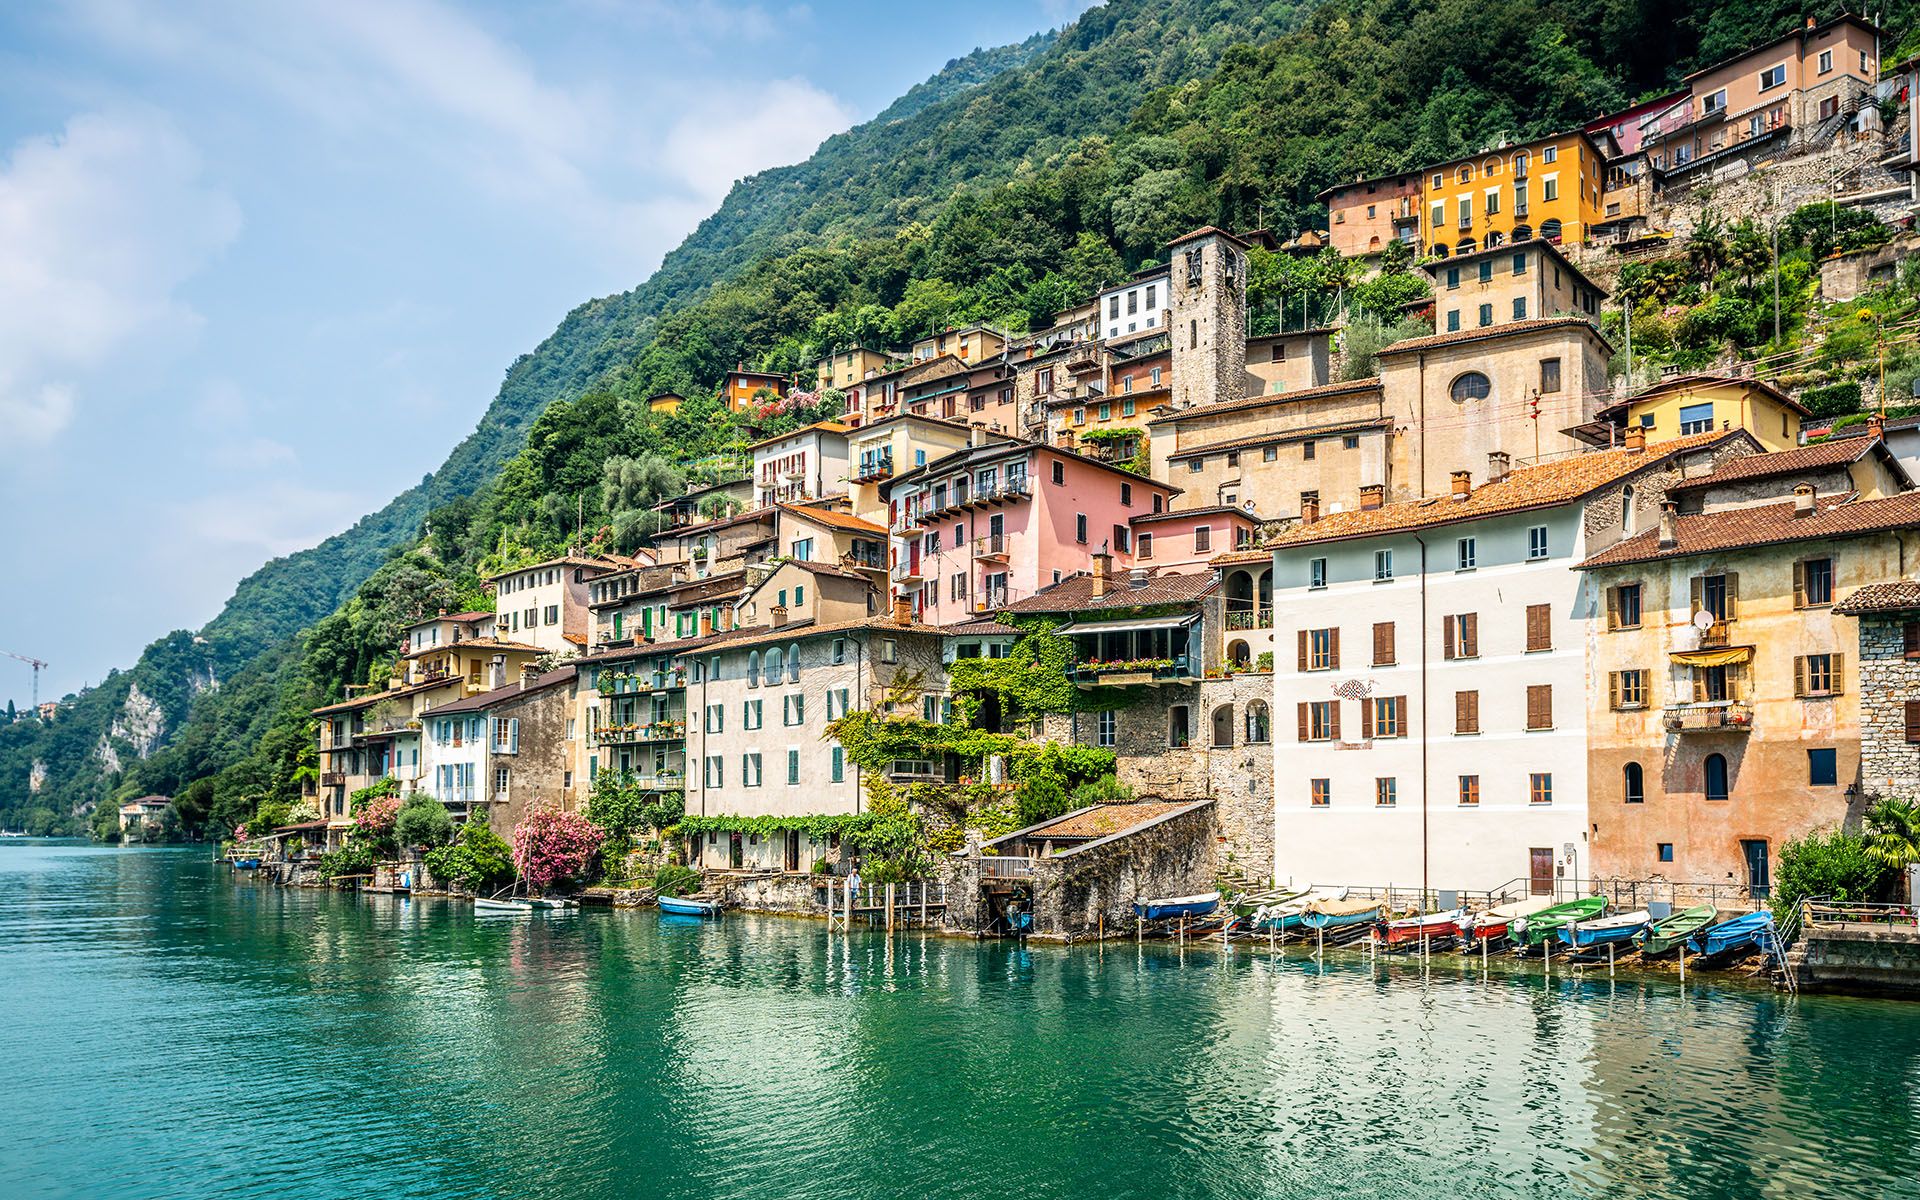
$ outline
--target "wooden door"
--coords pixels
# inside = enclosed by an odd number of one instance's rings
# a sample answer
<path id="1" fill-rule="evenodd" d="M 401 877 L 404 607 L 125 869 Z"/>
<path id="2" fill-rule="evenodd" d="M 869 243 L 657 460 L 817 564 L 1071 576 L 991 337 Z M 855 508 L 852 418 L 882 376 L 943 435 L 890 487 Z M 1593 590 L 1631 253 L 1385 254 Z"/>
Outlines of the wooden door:
<path id="1" fill-rule="evenodd" d="M 1550 848 L 1529 848 L 1529 865 L 1530 892 L 1534 895 L 1551 895 L 1554 891 L 1554 851 Z"/>

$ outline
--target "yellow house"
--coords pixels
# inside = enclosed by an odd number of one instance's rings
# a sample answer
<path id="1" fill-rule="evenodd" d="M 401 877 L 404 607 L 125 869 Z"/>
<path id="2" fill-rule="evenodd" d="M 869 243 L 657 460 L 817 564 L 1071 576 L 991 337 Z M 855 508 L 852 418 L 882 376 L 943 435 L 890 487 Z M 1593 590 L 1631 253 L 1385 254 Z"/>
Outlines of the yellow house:
<path id="1" fill-rule="evenodd" d="M 1437 257 L 1467 253 L 1537 237 L 1552 242 L 1580 243 L 1587 239 L 1590 227 L 1603 221 L 1604 154 L 1586 131 L 1573 132 L 1496 149 L 1427 168 L 1423 173 L 1424 209 L 1428 222 L 1427 251 Z"/>
<path id="2" fill-rule="evenodd" d="M 917 363 L 950 354 L 969 365 L 998 356 L 1004 352 L 1010 340 L 1005 332 L 985 324 L 977 324 L 962 328 L 945 330 L 917 340 L 912 344 L 912 360 Z"/>
<path id="3" fill-rule="evenodd" d="M 724 376 L 721 392 L 724 401 L 730 410 L 739 411 L 754 403 L 754 398 L 764 391 L 774 399 L 783 398 L 788 392 L 788 378 L 775 373 L 750 371 L 738 366 Z"/>
<path id="4" fill-rule="evenodd" d="M 1801 425 L 1810 412 L 1773 385 L 1757 379 L 1696 374 L 1669 377 L 1596 414 L 1594 441 L 1612 444 L 1629 428 L 1640 428 L 1649 444 L 1694 433 L 1720 429 L 1746 429 L 1767 452 L 1792 449 L 1800 445 Z"/>
<path id="5" fill-rule="evenodd" d="M 900 364 L 896 357 L 885 352 L 854 345 L 836 351 L 821 359 L 817 371 L 818 387 L 844 390 L 867 379 L 889 372 Z"/>
<path id="6" fill-rule="evenodd" d="M 672 414 L 677 412 L 684 402 L 684 398 L 678 394 L 669 392 L 654 395 L 649 397 L 646 402 L 650 411 L 654 413 Z"/>

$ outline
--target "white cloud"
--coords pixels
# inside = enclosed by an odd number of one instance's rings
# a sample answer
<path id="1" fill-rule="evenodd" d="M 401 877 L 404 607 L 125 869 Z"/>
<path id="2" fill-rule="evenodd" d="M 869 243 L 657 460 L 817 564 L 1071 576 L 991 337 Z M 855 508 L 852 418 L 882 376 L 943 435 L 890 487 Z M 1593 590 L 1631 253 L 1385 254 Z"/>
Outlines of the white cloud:
<path id="1" fill-rule="evenodd" d="M 197 314 L 176 295 L 177 288 L 233 241 L 241 224 L 234 200 L 204 181 L 200 156 L 166 119 L 151 113 L 94 113 L 74 117 L 61 133 L 18 142 L 0 168 L 0 428 L 17 431 L 30 443 L 45 443 L 67 426 L 82 403 L 77 382 L 144 338 L 188 336 L 198 324 Z"/>
<path id="2" fill-rule="evenodd" d="M 353 492 L 305 487 L 277 480 L 254 488 L 231 489 L 168 505 L 170 523 L 178 530 L 177 546 L 187 553 L 203 552 L 227 557 L 228 550 L 247 551 L 242 557 L 256 561 L 284 555 L 316 544 L 368 510 L 369 497 Z"/>
<path id="3" fill-rule="evenodd" d="M 749 90 L 728 92 L 711 97 L 713 103 L 685 114 L 674 123 L 662 146 L 661 157 L 677 179 L 708 207 L 722 199 L 735 180 L 770 166 L 795 162 L 807 157 L 826 136 L 848 127 L 854 115 L 840 100 L 799 79 L 776 79 Z"/>

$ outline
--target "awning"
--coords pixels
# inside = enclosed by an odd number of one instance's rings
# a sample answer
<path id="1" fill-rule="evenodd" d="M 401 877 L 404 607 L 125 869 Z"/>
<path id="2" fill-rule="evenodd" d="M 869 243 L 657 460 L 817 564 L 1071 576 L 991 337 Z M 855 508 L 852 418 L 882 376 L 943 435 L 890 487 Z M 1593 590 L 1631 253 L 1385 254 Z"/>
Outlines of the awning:
<path id="1" fill-rule="evenodd" d="M 1744 663 L 1752 658 L 1753 646 L 1735 647 L 1672 652 L 1670 656 L 1674 663 L 1694 667 L 1716 667 Z"/>
<path id="2" fill-rule="evenodd" d="M 1106 621 L 1078 622 L 1060 628 L 1057 632 L 1062 635 L 1144 631 L 1181 628 L 1191 624 L 1198 619 L 1198 613 L 1184 616 L 1135 618 Z"/>

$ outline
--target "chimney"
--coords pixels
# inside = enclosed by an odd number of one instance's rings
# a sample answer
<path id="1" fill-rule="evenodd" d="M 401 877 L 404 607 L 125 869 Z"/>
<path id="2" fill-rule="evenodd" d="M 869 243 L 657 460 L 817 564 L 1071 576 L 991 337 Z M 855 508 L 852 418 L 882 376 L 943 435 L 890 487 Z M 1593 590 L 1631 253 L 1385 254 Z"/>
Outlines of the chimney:
<path id="1" fill-rule="evenodd" d="M 1511 467 L 1510 455 L 1504 451 L 1491 451 L 1488 456 L 1489 462 L 1488 482 L 1493 483 L 1501 481 L 1510 473 Z"/>
<path id="2" fill-rule="evenodd" d="M 788 610 L 786 606 L 777 604 L 771 607 L 770 614 L 772 626 L 776 628 L 783 626 L 787 622 Z"/>
<path id="3" fill-rule="evenodd" d="M 912 604 L 906 597 L 896 597 L 893 602 L 892 614 L 894 623 L 901 626 L 912 625 Z"/>
<path id="4" fill-rule="evenodd" d="M 1306 524 L 1317 522 L 1320 516 L 1320 504 L 1317 492 L 1303 493 L 1301 503 L 1301 523 Z"/>
<path id="5" fill-rule="evenodd" d="M 1794 517 L 1799 518 L 1809 517 L 1814 514 L 1816 493 L 1813 485 L 1806 483 L 1799 483 L 1793 487 L 1794 509 Z"/>
<path id="6" fill-rule="evenodd" d="M 981 426 L 973 425 L 969 427 L 969 446 L 974 447 L 980 447 L 986 444 L 986 432 Z"/>
<path id="7" fill-rule="evenodd" d="M 506 687 L 506 656 L 502 654 L 494 654 L 491 659 L 491 669 L 489 675 L 491 691 Z"/>
<path id="8" fill-rule="evenodd" d="M 1106 594 L 1112 567 L 1112 556 L 1103 548 L 1091 556 L 1092 566 L 1092 596 L 1098 599 Z"/>
<path id="9" fill-rule="evenodd" d="M 1359 506 L 1362 511 L 1379 509 L 1384 505 L 1385 484 L 1370 484 L 1362 486 L 1359 490 L 1360 501 Z"/>
<path id="10" fill-rule="evenodd" d="M 712 612 L 709 608 L 699 612 L 697 618 L 697 626 L 698 636 L 709 636 L 714 633 Z"/>
<path id="11" fill-rule="evenodd" d="M 1136 589 L 1145 587 L 1149 581 L 1150 574 L 1147 568 L 1136 566 L 1129 571 L 1129 588 Z"/>
<path id="12" fill-rule="evenodd" d="M 448 615 L 446 608 L 440 607 L 437 611 L 437 617 L 443 618 Z"/>
<path id="13" fill-rule="evenodd" d="M 534 668 L 530 663 L 522 666 L 520 673 L 518 686 L 520 690 L 524 691 L 528 686 L 534 675 Z"/>
<path id="14" fill-rule="evenodd" d="M 1869 416 L 1867 423 L 1867 433 L 1870 439 L 1878 440 L 1884 438 L 1884 419 L 1883 414 L 1876 412 Z"/>
<path id="15" fill-rule="evenodd" d="M 1672 549 L 1677 543 L 1677 502 L 1670 500 L 1663 500 L 1661 507 L 1658 538 L 1658 546 L 1663 549 Z"/>
<path id="16" fill-rule="evenodd" d="M 1628 427 L 1625 433 L 1623 445 L 1626 450 L 1634 452 L 1644 451 L 1645 445 L 1645 427 L 1636 423 Z"/>
<path id="17" fill-rule="evenodd" d="M 1455 471 L 1450 473 L 1451 485 L 1451 499 L 1455 501 L 1464 501 L 1469 497 L 1472 489 L 1470 471 Z"/>

